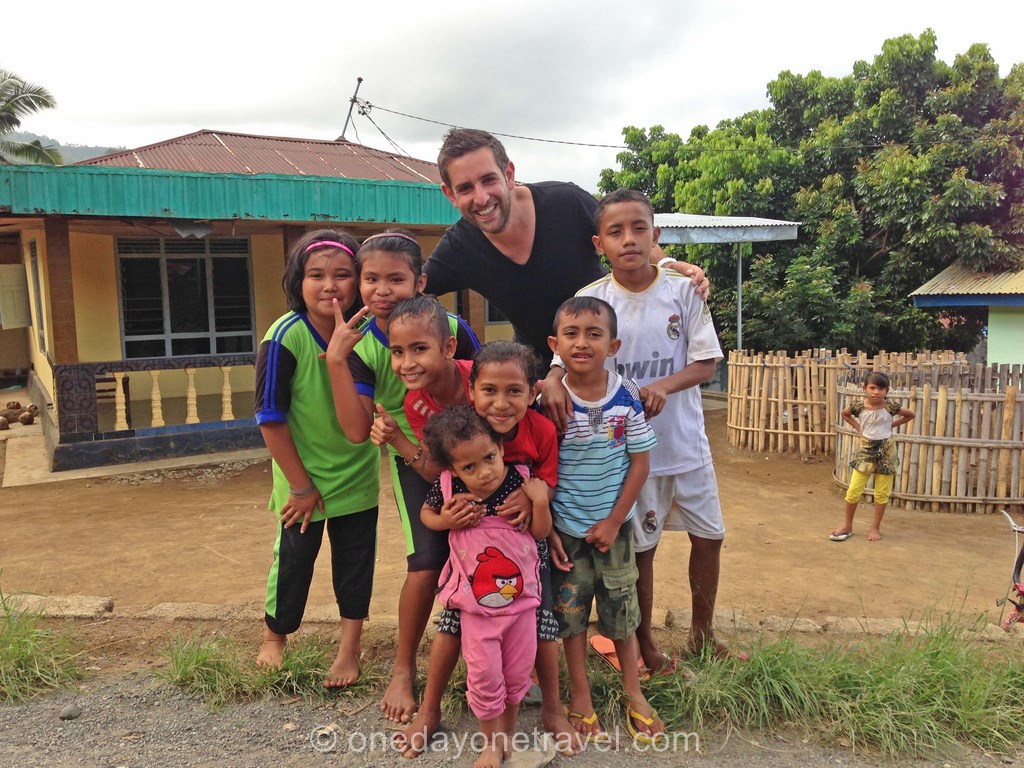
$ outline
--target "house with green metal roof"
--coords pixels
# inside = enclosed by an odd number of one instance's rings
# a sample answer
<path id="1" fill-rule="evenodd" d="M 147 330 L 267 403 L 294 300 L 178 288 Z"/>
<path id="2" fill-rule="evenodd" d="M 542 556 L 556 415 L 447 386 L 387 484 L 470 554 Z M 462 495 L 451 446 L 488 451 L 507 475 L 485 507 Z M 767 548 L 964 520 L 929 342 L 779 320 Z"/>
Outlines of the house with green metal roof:
<path id="1" fill-rule="evenodd" d="M 31 395 L 40 408 L 52 469 L 57 470 L 250 447 L 262 444 L 252 416 L 255 352 L 267 327 L 287 309 L 280 282 L 287 248 L 310 228 L 341 226 L 360 239 L 395 224 L 415 232 L 427 255 L 458 214 L 441 193 L 436 165 L 342 141 L 319 141 L 202 131 L 176 139 L 64 167 L 0 165 L 0 368 L 27 368 Z"/>
<path id="2" fill-rule="evenodd" d="M 957 261 L 910 294 L 916 307 L 988 307 L 987 340 L 987 364 L 1024 364 L 1024 270 L 1004 272 L 974 272 Z"/>

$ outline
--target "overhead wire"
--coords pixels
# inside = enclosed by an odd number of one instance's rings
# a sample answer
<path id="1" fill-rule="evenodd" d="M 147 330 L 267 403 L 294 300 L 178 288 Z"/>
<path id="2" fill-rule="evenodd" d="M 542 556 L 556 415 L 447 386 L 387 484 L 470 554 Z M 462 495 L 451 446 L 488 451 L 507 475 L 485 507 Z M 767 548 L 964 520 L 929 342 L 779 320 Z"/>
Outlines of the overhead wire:
<path id="1" fill-rule="evenodd" d="M 683 143 L 678 150 L 696 154 L 713 152 L 720 153 L 752 153 L 785 152 L 796 154 L 815 152 L 850 150 L 861 151 L 882 149 L 888 144 L 837 145 L 814 147 L 792 147 L 777 145 L 766 147 L 696 147 Z M 409 155 L 394 142 L 372 119 L 369 113 L 373 109 L 419 121 L 450 128 L 463 128 L 455 124 L 418 116 L 380 106 L 360 98 L 354 98 L 360 114 L 366 117 L 401 154 Z M 583 147 L 625 150 L 632 149 L 626 144 L 606 144 L 542 138 L 492 131 L 488 132 L 495 136 L 544 143 Z M 998 137 L 979 137 L 968 140 L 943 140 L 927 142 L 923 141 L 913 142 L 914 147 L 925 147 L 949 145 L 965 147 L 976 141 L 997 140 Z M 909 144 L 902 142 L 889 142 L 889 144 Z"/>
<path id="2" fill-rule="evenodd" d="M 494 131 L 487 131 L 495 136 L 547 143 L 575 146 L 618 149 L 628 149 L 624 144 L 610 144 L 590 143 L 566 140 L 550 139 L 511 134 Z M 451 128 L 460 128 L 465 126 L 459 126 L 452 123 L 439 121 L 421 117 L 383 107 L 364 100 L 357 100 L 357 102 L 364 101 L 368 109 L 377 109 L 381 111 L 433 124 Z"/>
<path id="3" fill-rule="evenodd" d="M 387 134 L 373 119 L 370 115 L 372 105 L 367 102 L 361 105 L 357 99 L 358 112 L 368 120 L 381 134 L 398 153 L 410 157 L 409 153 Z"/>

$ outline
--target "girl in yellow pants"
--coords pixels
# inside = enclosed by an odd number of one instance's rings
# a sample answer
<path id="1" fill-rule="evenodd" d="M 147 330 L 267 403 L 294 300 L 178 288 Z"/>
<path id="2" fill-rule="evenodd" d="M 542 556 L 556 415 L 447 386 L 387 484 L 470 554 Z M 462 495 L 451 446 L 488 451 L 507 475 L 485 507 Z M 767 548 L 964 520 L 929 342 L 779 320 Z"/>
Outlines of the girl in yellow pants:
<path id="1" fill-rule="evenodd" d="M 915 417 L 914 412 L 887 398 L 889 387 L 888 377 L 879 371 L 867 375 L 864 385 L 865 398 L 856 401 L 842 411 L 842 419 L 860 433 L 859 450 L 850 464 L 853 472 L 845 500 L 845 517 L 843 525 L 829 533 L 829 540 L 837 542 L 847 541 L 853 534 L 853 519 L 868 478 L 874 474 L 874 491 L 875 511 L 872 526 L 868 535 L 868 541 L 881 541 L 880 526 L 890 496 L 898 460 L 894 448 L 893 429 L 910 421 Z"/>

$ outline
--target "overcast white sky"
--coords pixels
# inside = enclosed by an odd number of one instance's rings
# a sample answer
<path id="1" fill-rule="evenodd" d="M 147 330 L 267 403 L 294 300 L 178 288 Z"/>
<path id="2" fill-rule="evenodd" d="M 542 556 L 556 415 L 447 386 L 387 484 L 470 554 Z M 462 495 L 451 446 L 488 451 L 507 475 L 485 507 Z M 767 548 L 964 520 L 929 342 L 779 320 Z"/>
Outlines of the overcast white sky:
<path id="1" fill-rule="evenodd" d="M 685 137 L 695 125 L 715 123 L 767 105 L 766 84 L 784 70 L 844 75 L 858 59 L 872 60 L 887 38 L 935 29 L 940 58 L 948 62 L 975 42 L 987 43 L 1003 75 L 1024 58 L 1024 4 L 1021 0 L 812 2 L 808 0 L 637 0 L 633 2 L 524 0 L 507 3 L 464 3 L 385 0 L 358 3 L 299 0 L 265 5 L 185 0 L 171 4 L 112 1 L 96 4 L 59 0 L 5 28 L 0 66 L 52 91 L 59 106 L 25 119 L 21 128 L 65 143 L 137 147 L 204 129 L 331 140 L 340 136 L 358 75 L 364 78 L 359 96 L 380 107 L 445 123 L 531 137 L 599 144 L 620 144 L 622 127 L 660 125 Z M 576 147 L 505 138 L 519 180 L 564 179 L 595 191 L 600 168 L 614 166 L 616 149 Z M 445 127 L 377 110 L 370 117 L 411 156 L 434 160 Z M 389 150 L 386 140 L 368 119 L 357 115 L 345 138 Z"/>

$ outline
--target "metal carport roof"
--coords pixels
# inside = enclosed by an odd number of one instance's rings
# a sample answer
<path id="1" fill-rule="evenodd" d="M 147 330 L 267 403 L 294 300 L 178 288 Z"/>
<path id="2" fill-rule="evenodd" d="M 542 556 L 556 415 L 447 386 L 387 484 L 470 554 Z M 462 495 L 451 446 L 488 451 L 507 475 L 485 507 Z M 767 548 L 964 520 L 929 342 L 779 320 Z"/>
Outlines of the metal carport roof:
<path id="1" fill-rule="evenodd" d="M 790 240 L 797 239 L 799 222 L 751 217 L 729 216 L 715 216 L 675 213 L 655 213 L 654 224 L 661 229 L 659 244 L 712 244 L 737 243 L 737 349 L 742 349 L 742 259 L 741 244 L 747 242 L 760 242 Z"/>

